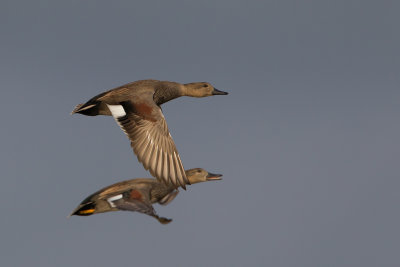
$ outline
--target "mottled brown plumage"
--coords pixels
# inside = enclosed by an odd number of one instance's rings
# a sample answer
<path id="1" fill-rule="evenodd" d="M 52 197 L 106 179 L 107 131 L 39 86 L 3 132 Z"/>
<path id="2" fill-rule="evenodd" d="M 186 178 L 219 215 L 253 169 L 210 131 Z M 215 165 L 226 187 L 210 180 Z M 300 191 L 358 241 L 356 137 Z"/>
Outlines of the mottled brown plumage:
<path id="1" fill-rule="evenodd" d="M 161 104 L 181 96 L 204 97 L 214 95 L 226 95 L 227 93 L 216 89 L 208 83 L 204 82 L 182 84 L 174 82 L 151 80 L 141 80 L 124 85 L 98 95 L 94 97 L 84 104 L 80 104 L 71 112 L 90 116 L 103 115 L 112 115 L 131 141 L 131 146 L 138 158 L 145 168 L 155 177 L 164 183 L 185 188 L 185 185 L 190 183 L 186 176 L 182 163 L 174 142 L 171 136 L 160 106 Z"/>
<path id="2" fill-rule="evenodd" d="M 167 185 L 154 179 L 148 178 L 138 178 L 117 183 L 106 187 L 96 192 L 85 199 L 81 203 L 70 215 L 86 216 L 99 213 L 122 210 L 135 211 L 143 213 L 153 217 L 163 224 L 169 223 L 171 219 L 164 218 L 157 215 L 152 205 L 152 204 L 157 203 L 162 205 L 166 205 L 174 199 L 178 193 L 178 189 L 172 185 Z M 186 170 L 186 175 L 191 184 L 208 181 L 216 180 L 220 180 L 222 175 L 210 173 L 200 168 Z"/>

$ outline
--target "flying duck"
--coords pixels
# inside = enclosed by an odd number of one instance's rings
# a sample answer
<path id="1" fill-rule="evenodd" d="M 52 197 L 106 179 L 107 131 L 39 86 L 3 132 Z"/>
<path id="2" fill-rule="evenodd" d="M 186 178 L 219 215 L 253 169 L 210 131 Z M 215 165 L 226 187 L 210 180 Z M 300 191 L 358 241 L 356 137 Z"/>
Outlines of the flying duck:
<path id="1" fill-rule="evenodd" d="M 227 95 L 228 93 L 216 89 L 210 84 L 206 82 L 199 82 L 183 84 L 175 82 L 152 80 L 141 80 L 126 84 L 95 96 L 84 104 L 78 104 L 71 114 L 77 113 L 90 116 L 102 115 L 113 116 L 116 121 L 129 138 L 134 152 L 146 170 L 149 170 L 151 174 L 159 180 L 174 186 L 180 186 L 185 189 L 185 185 L 190 183 L 186 176 L 180 157 L 173 140 L 169 132 L 168 127 L 160 106 L 164 103 L 181 96 L 202 97 L 217 95 Z"/>

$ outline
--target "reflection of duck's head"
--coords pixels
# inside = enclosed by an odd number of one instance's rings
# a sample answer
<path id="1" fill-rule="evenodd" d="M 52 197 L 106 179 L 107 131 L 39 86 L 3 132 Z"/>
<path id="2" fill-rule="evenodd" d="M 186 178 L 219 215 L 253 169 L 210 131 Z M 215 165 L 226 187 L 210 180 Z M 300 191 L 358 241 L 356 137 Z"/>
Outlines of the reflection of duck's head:
<path id="1" fill-rule="evenodd" d="M 190 83 L 184 84 L 184 95 L 188 96 L 197 97 L 203 97 L 215 95 L 226 95 L 229 93 L 221 91 L 213 87 L 210 83 L 204 82 L 196 82 L 194 83 Z"/>
<path id="2" fill-rule="evenodd" d="M 209 181 L 220 180 L 223 178 L 219 178 L 223 175 L 221 174 L 215 174 L 208 172 L 205 170 L 201 168 L 196 168 L 192 169 L 186 170 L 186 175 L 190 182 L 192 184 Z"/>

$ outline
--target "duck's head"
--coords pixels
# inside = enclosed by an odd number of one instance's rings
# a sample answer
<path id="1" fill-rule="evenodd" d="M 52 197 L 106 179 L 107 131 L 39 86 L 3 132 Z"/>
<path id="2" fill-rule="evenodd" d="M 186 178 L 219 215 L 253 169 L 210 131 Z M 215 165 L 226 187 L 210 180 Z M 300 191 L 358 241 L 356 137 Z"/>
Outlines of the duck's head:
<path id="1" fill-rule="evenodd" d="M 206 82 L 196 82 L 194 83 L 190 83 L 184 84 L 185 94 L 186 96 L 199 97 L 203 97 L 215 95 L 226 95 L 229 93 L 222 91 L 221 91 L 215 88 L 210 84 Z"/>
<path id="2" fill-rule="evenodd" d="M 186 175 L 190 182 L 192 184 L 209 181 L 221 180 L 223 178 L 219 178 L 223 175 L 221 174 L 215 174 L 208 172 L 205 170 L 201 168 L 193 168 L 195 169 L 190 169 L 186 171 Z"/>

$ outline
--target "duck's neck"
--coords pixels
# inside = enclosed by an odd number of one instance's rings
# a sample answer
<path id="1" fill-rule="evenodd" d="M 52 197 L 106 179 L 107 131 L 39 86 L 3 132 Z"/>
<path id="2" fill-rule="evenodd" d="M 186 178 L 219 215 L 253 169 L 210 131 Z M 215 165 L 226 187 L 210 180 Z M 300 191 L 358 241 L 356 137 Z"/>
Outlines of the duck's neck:
<path id="1" fill-rule="evenodd" d="M 160 82 L 158 86 L 156 86 L 156 89 L 154 94 L 153 97 L 154 100 L 157 105 L 160 105 L 173 99 L 186 95 L 185 92 L 185 88 L 183 84 L 172 82 L 166 82 L 162 81 L 164 82 Z"/>

